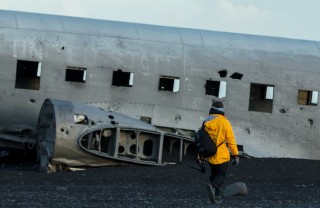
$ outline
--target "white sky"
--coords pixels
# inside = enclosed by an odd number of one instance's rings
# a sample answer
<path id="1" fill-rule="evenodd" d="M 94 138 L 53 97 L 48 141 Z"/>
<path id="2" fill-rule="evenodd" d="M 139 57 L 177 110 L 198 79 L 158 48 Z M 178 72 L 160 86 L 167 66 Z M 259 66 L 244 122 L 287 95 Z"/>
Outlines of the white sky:
<path id="1" fill-rule="evenodd" d="M 41 13 L 83 17 L 141 23 L 210 30 L 272 36 L 303 39 L 320 41 L 320 0 L 0 0 L 0 9 L 5 10 L 23 11 Z"/>

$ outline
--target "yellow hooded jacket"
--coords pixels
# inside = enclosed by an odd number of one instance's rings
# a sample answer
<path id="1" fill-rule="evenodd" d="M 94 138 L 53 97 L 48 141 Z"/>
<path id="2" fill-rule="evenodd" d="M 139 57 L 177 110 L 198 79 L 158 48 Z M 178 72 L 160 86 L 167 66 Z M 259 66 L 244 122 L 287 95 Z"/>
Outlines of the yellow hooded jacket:
<path id="1" fill-rule="evenodd" d="M 229 121 L 225 116 L 218 114 L 210 114 L 206 120 L 204 126 L 205 124 L 205 129 L 213 140 L 215 142 L 216 146 L 220 145 L 221 146 L 217 147 L 217 151 L 215 155 L 208 158 L 209 163 L 214 164 L 219 164 L 230 161 L 230 155 L 229 148 L 233 156 L 234 155 L 238 155 L 238 151 L 236 142 L 232 127 Z"/>

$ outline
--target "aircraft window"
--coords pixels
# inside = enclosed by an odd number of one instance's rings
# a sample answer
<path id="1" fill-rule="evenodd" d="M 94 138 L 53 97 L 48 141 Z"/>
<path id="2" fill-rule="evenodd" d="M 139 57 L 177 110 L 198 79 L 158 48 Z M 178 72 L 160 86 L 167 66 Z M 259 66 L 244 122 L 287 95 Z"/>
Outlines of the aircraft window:
<path id="1" fill-rule="evenodd" d="M 40 85 L 41 67 L 41 62 L 30 61 L 26 61 L 18 60 L 17 63 L 16 80 L 15 84 L 15 88 L 23 89 L 38 90 L 40 89 Z"/>
<path id="2" fill-rule="evenodd" d="M 318 102 L 318 91 L 299 90 L 298 91 L 297 103 L 300 105 L 312 105 L 316 106 Z"/>
<path id="3" fill-rule="evenodd" d="M 74 123 L 77 124 L 83 124 L 87 125 L 89 124 L 89 120 L 88 120 L 87 116 L 78 114 L 74 114 Z"/>
<path id="4" fill-rule="evenodd" d="M 237 145 L 237 148 L 239 152 L 243 152 L 243 148 L 244 150 L 243 145 Z"/>
<path id="5" fill-rule="evenodd" d="M 157 88 L 161 91 L 168 91 L 177 92 L 179 91 L 180 79 L 177 77 L 160 76 L 159 83 L 159 88 Z"/>
<path id="6" fill-rule="evenodd" d="M 66 73 L 65 81 L 76 82 L 80 82 L 85 83 L 86 79 L 86 68 L 74 67 L 67 67 L 66 72 Z"/>
<path id="7" fill-rule="evenodd" d="M 115 86 L 132 87 L 133 85 L 133 79 L 134 73 L 127 72 L 123 72 L 123 71 L 119 69 L 118 71 L 113 71 L 113 74 L 112 85 Z"/>
<path id="8" fill-rule="evenodd" d="M 205 87 L 206 91 L 206 95 L 211 95 L 215 96 L 219 98 L 223 98 L 226 97 L 226 92 L 227 82 L 223 81 L 219 81 L 207 80 L 206 83 Z"/>
<path id="9" fill-rule="evenodd" d="M 250 91 L 249 110 L 249 111 L 253 111 L 262 112 L 272 113 L 273 104 L 273 100 L 274 86 L 261 84 L 256 84 L 252 83 L 251 86 Z"/>

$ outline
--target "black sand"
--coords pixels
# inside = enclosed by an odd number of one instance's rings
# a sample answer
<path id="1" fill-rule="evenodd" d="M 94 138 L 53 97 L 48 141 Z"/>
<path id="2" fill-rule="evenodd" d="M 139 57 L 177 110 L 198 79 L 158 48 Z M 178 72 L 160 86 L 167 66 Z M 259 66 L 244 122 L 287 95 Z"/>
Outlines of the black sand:
<path id="1" fill-rule="evenodd" d="M 190 164 L 195 165 L 192 161 L 186 161 L 180 164 L 160 167 L 148 166 L 132 166 L 92 168 L 85 171 L 58 173 L 44 173 L 31 170 L 30 166 L 12 166 L 2 165 L 0 169 L 0 193 L 1 207 L 152 207 L 270 207 L 320 207 L 320 161 L 288 159 L 241 159 L 238 167 L 230 169 L 226 185 L 240 181 L 246 183 L 249 191 L 248 195 L 228 197 L 224 198 L 222 204 L 211 204 L 207 196 L 206 187 L 208 183 L 209 171 L 203 174 L 189 167 Z"/>

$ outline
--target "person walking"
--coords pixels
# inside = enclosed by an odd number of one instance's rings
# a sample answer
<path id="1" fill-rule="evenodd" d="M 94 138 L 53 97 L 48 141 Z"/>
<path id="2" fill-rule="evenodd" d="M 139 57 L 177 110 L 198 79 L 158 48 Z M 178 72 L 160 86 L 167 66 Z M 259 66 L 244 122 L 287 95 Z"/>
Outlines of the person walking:
<path id="1" fill-rule="evenodd" d="M 226 179 L 230 158 L 231 160 L 230 151 L 232 154 L 232 165 L 237 166 L 239 163 L 239 158 L 237 145 L 236 141 L 231 124 L 225 116 L 223 103 L 220 101 L 215 101 L 212 106 L 209 112 L 209 116 L 205 119 L 204 123 L 205 129 L 213 140 L 217 147 L 217 151 L 215 155 L 205 158 L 209 163 L 211 171 L 210 178 L 210 182 L 207 187 L 208 192 L 211 203 L 217 203 L 221 202 L 222 187 Z"/>

